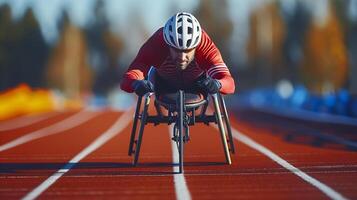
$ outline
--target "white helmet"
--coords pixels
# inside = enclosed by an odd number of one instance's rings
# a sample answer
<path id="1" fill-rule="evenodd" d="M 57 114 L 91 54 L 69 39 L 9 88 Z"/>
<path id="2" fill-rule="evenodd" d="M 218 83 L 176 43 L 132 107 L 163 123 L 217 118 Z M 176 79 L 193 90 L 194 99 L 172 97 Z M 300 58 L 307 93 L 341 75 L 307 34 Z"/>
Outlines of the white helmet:
<path id="1" fill-rule="evenodd" d="M 172 16 L 166 23 L 163 30 L 164 34 L 164 39 L 167 44 L 173 47 L 181 50 L 185 50 L 194 48 L 200 43 L 202 32 L 200 25 L 198 21 L 192 14 L 184 12 L 180 12 Z"/>

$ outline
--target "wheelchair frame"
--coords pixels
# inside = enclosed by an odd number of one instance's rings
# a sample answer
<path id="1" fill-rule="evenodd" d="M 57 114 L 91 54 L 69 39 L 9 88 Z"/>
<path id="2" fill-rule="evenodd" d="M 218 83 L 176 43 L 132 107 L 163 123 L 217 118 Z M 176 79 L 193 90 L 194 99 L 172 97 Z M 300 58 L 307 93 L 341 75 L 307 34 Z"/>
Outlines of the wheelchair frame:
<path id="1" fill-rule="evenodd" d="M 155 106 L 157 115 L 149 115 L 148 110 L 151 98 L 154 93 L 148 93 L 138 98 L 130 140 L 128 155 L 130 156 L 134 153 L 133 165 L 136 166 L 138 162 L 144 128 L 146 124 L 151 123 L 155 125 L 162 123 L 170 124 L 174 123 L 173 138 L 172 138 L 177 144 L 179 156 L 179 173 L 183 173 L 183 165 L 184 143 L 189 142 L 189 127 L 197 123 L 203 123 L 207 125 L 210 123 L 217 123 L 220 134 L 227 164 L 231 164 L 230 151 L 233 155 L 235 152 L 231 128 L 229 120 L 228 114 L 223 96 L 219 93 L 210 95 L 213 101 L 214 111 L 213 115 L 207 115 L 206 113 L 209 102 L 209 98 L 205 99 L 201 105 L 191 106 L 184 103 L 185 95 L 184 91 L 180 90 L 177 93 L 176 105 L 166 105 L 155 99 Z M 195 111 L 199 106 L 203 106 L 200 114 L 196 116 Z M 162 113 L 161 107 L 165 107 L 168 111 L 167 116 Z M 142 110 L 141 109 L 143 98 L 144 100 L 144 106 Z M 137 132 L 138 122 L 140 122 L 139 130 Z M 192 112 L 192 114 L 188 116 L 188 112 Z"/>

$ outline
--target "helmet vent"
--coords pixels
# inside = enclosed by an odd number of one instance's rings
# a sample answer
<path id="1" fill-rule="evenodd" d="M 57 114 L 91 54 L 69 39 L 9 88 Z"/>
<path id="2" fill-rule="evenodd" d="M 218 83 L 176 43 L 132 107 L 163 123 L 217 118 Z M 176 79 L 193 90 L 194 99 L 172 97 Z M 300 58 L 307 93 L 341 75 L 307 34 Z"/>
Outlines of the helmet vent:
<path id="1" fill-rule="evenodd" d="M 170 35 L 170 39 L 172 44 L 175 44 L 174 38 Z"/>
<path id="2" fill-rule="evenodd" d="M 193 32 L 191 27 L 188 27 L 188 34 L 192 34 L 192 32 Z"/>
<path id="3" fill-rule="evenodd" d="M 190 38 L 187 42 L 186 46 L 190 46 L 192 41 Z"/>
<path id="4" fill-rule="evenodd" d="M 186 13 L 182 13 L 178 14 L 178 17 L 182 16 L 186 16 L 191 17 L 190 14 Z"/>
<path id="5" fill-rule="evenodd" d="M 183 45 L 182 39 L 178 39 L 179 45 L 181 48 Z"/>
<path id="6" fill-rule="evenodd" d="M 178 28 L 177 31 L 179 34 L 182 34 L 182 26 Z"/>
<path id="7" fill-rule="evenodd" d="M 194 45 L 196 46 L 198 42 L 199 36 L 197 36 L 195 40 Z"/>

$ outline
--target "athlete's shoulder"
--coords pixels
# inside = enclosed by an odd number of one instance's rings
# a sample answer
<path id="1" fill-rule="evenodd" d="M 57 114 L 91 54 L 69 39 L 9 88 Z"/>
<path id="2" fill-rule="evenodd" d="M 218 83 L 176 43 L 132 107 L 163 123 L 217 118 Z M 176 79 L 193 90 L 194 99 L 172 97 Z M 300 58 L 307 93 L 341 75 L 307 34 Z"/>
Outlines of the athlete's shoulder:
<path id="1" fill-rule="evenodd" d="M 213 42 L 212 41 L 210 37 L 207 32 L 203 29 L 202 28 L 202 33 L 201 44 L 204 44 L 202 45 L 209 43 Z"/>
<path id="2" fill-rule="evenodd" d="M 206 39 L 210 39 L 210 38 L 206 31 L 202 28 L 202 39 L 204 37 Z"/>
<path id="3" fill-rule="evenodd" d="M 154 32 L 154 33 L 151 37 L 151 38 L 155 38 L 153 39 L 164 42 L 163 27 L 160 28 Z"/>
<path id="4" fill-rule="evenodd" d="M 216 48 L 213 42 L 210 37 L 204 29 L 202 29 L 202 34 L 200 43 L 197 48 L 199 52 L 200 51 L 205 51 L 209 49 Z"/>
<path id="5" fill-rule="evenodd" d="M 147 41 L 145 45 L 145 46 L 149 46 L 158 49 L 156 48 L 162 49 L 160 48 L 165 48 L 166 45 L 163 36 L 164 38 L 163 33 L 163 27 L 160 28 L 154 32 L 151 36 Z"/>
<path id="6" fill-rule="evenodd" d="M 201 41 L 196 51 L 196 62 L 204 68 L 207 69 L 213 66 L 217 66 L 222 64 L 224 62 L 219 50 L 206 32 L 202 29 L 202 36 Z"/>

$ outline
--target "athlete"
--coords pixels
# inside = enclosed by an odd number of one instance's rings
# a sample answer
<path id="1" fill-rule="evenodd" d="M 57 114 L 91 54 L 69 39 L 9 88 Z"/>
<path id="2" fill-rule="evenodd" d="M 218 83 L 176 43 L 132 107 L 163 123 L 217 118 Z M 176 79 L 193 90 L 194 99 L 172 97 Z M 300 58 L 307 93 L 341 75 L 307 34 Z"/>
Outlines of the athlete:
<path id="1" fill-rule="evenodd" d="M 136 57 L 130 65 L 121 82 L 121 89 L 130 93 L 135 92 L 139 97 L 149 92 L 158 92 L 162 93 L 167 92 L 174 92 L 180 89 L 189 92 L 194 92 L 201 91 L 207 94 L 213 94 L 219 92 L 223 94 L 234 94 L 235 86 L 234 80 L 222 58 L 220 52 L 208 35 L 200 26 L 199 22 L 192 14 L 184 12 L 179 12 L 174 15 L 166 22 L 165 26 L 156 31 L 143 45 L 140 49 Z M 156 70 L 155 86 L 149 81 L 144 79 L 152 65 Z"/>

